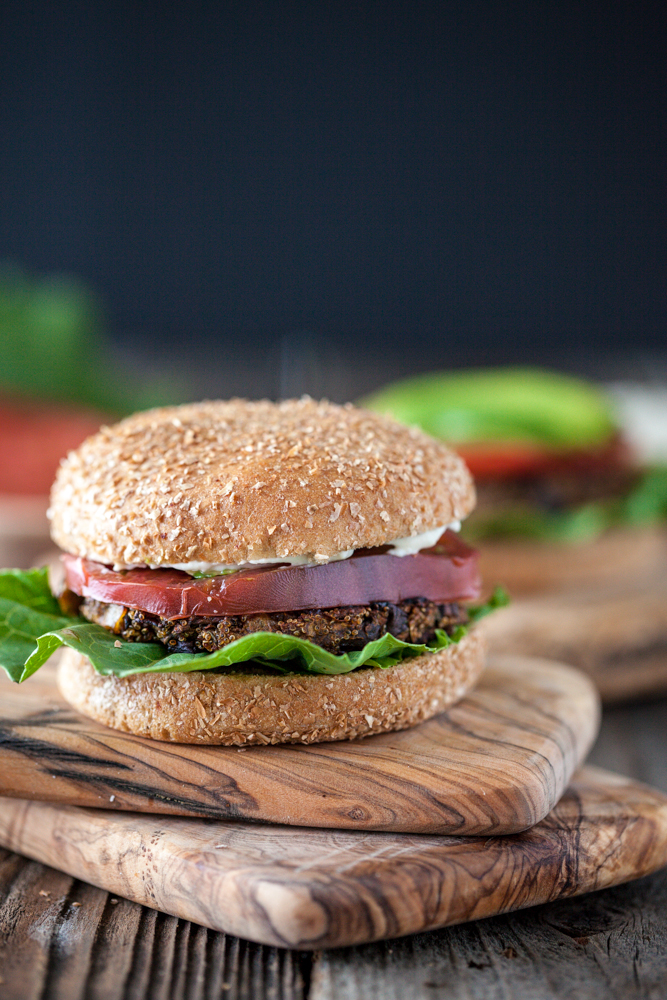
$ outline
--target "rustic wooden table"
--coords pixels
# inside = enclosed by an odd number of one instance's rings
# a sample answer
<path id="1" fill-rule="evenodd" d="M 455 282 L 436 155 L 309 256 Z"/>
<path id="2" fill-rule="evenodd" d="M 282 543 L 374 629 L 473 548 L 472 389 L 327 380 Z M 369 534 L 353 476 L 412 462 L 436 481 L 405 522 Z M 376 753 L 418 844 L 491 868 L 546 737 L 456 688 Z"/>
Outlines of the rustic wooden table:
<path id="1" fill-rule="evenodd" d="M 391 1000 L 490 998 L 537 1000 L 549 998 L 664 998 L 667 994 L 667 869 L 631 884 L 513 914 L 379 944 L 315 954 L 288 952 L 232 938 L 136 905 L 9 852 L 0 853 L 0 1000 L 77 1000 L 81 998 L 149 1000 L 215 1000 L 219 997 L 269 1000 Z M 667 700 L 611 708 L 607 711 L 591 761 L 667 790 Z"/>

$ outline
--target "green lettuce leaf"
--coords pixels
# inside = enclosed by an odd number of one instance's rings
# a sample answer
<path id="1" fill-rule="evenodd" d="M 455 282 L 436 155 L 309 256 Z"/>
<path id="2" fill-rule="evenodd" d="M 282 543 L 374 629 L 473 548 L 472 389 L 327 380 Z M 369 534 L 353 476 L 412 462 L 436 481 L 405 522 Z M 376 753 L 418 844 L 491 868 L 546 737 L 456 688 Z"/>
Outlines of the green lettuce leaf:
<path id="1" fill-rule="evenodd" d="M 25 571 L 14 569 L 8 569 L 0 571 L 0 597 L 21 604 L 30 609 L 63 618 L 58 602 L 51 592 L 49 585 L 47 567 Z"/>
<path id="2" fill-rule="evenodd" d="M 224 576 L 231 575 L 239 571 L 233 568 L 227 568 L 219 570 L 191 571 L 187 574 L 196 579 L 202 579 L 213 578 L 219 576 Z"/>
<path id="3" fill-rule="evenodd" d="M 51 594 L 48 584 L 47 571 L 43 569 L 30 571 L 7 570 L 0 573 L 0 662 L 13 681 L 22 679 L 26 663 L 35 650 L 37 638 L 41 635 L 60 628 L 70 623 L 71 619 L 62 615 L 58 604 Z"/>
<path id="4" fill-rule="evenodd" d="M 483 618 L 494 611 L 510 604 L 510 597 L 502 586 L 497 586 L 488 600 L 481 605 L 468 608 L 469 627 L 473 625 Z"/>
<path id="5" fill-rule="evenodd" d="M 31 676 L 64 644 L 89 658 L 98 673 L 122 677 L 140 673 L 163 672 L 185 672 L 230 667 L 251 660 L 285 673 L 304 672 L 327 674 L 343 674 L 362 666 L 389 667 L 408 657 L 434 652 L 460 640 L 468 631 L 467 627 L 459 627 L 452 636 L 439 629 L 432 645 L 406 643 L 388 634 L 367 644 L 362 650 L 346 654 L 335 655 L 306 640 L 265 632 L 247 635 L 211 654 L 170 653 L 159 643 L 126 642 L 100 626 L 77 617 L 61 615 L 57 601 L 50 594 L 46 570 L 0 572 L 0 663 L 12 680 L 19 682 Z M 470 611 L 471 624 L 491 611 L 507 603 L 507 596 L 498 588 L 488 603 Z"/>

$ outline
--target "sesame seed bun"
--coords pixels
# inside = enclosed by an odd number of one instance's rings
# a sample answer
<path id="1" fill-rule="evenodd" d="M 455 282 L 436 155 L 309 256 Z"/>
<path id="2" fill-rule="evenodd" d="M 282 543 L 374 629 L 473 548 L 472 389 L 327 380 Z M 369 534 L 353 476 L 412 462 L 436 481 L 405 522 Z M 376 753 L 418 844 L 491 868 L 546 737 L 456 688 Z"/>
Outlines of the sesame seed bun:
<path id="1" fill-rule="evenodd" d="M 444 445 L 417 431 L 361 409 L 305 399 L 276 404 L 266 401 L 205 402 L 142 412 L 95 433 L 62 462 L 52 492 L 50 513 L 52 538 L 65 551 L 103 563 L 156 566 L 202 562 L 235 565 L 251 560 L 301 556 L 327 558 L 344 550 L 371 547 L 434 529 L 466 516 L 476 503 L 472 479 L 463 461 Z"/>
<path id="2" fill-rule="evenodd" d="M 361 668 L 344 675 L 221 673 L 204 672 L 143 674 L 123 678 L 99 675 L 84 655 L 67 648 L 59 664 L 58 683 L 62 694 L 77 710 L 112 728 L 157 740 L 182 743 L 236 745 L 324 742 L 355 738 L 376 733 L 409 728 L 447 709 L 474 686 L 484 666 L 486 644 L 483 631 L 476 625 L 463 639 L 439 652 L 406 660 L 391 668 Z"/>

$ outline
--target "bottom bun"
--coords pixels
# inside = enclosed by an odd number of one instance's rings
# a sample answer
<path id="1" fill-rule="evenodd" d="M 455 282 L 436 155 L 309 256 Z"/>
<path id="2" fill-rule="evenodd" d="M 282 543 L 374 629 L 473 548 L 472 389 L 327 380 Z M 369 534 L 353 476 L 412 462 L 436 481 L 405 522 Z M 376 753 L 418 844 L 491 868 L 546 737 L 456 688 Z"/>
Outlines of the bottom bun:
<path id="1" fill-rule="evenodd" d="M 208 672 L 142 674 L 123 678 L 99 675 L 85 656 L 66 648 L 59 665 L 58 682 L 62 694 L 75 709 L 110 727 L 144 737 L 180 743 L 236 745 L 321 742 L 348 739 L 414 726 L 453 705 L 475 684 L 484 666 L 486 647 L 484 633 L 476 626 L 460 641 L 439 652 L 413 658 L 389 668 L 361 668 L 344 675 L 291 674 L 287 675 L 235 672 L 216 673 Z"/>
<path id="2" fill-rule="evenodd" d="M 667 554 L 667 533 L 660 527 L 614 528 L 593 541 L 574 543 L 554 543 L 529 540 L 486 541 L 480 545 L 479 565 L 482 578 L 491 584 L 501 583 L 513 595 L 590 585 L 596 585 L 643 576 L 664 565 Z"/>

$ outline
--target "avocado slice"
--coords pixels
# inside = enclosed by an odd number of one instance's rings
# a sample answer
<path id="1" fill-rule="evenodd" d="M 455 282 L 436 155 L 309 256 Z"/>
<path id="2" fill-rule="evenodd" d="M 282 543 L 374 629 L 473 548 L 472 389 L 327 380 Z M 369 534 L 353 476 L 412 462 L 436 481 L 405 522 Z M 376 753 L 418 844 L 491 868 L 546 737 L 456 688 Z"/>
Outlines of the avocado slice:
<path id="1" fill-rule="evenodd" d="M 361 405 L 410 425 L 417 425 L 430 434 L 453 443 L 476 442 L 528 442 L 556 449 L 573 449 L 594 447 L 603 443 L 617 430 L 611 403 L 601 389 L 579 378 L 531 367 L 500 368 L 428 373 L 398 381 L 361 400 Z"/>

